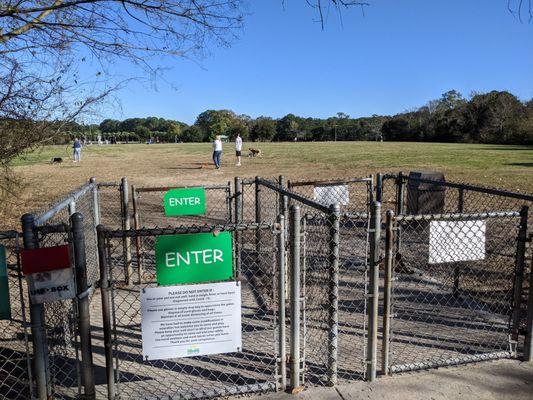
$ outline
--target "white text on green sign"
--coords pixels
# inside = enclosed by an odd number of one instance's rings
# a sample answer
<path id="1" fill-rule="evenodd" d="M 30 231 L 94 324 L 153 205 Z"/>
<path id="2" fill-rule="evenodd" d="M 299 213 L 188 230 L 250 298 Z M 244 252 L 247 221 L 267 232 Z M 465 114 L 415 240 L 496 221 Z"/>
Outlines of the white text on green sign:
<path id="1" fill-rule="evenodd" d="M 216 234 L 210 233 L 186 234 L 157 237 L 155 246 L 157 282 L 161 285 L 171 285 L 189 283 L 197 283 L 229 280 L 233 278 L 233 254 L 232 235 L 229 231 Z"/>
<path id="2" fill-rule="evenodd" d="M 171 216 L 198 215 L 204 215 L 206 211 L 206 203 L 205 188 L 181 188 L 179 189 L 172 189 L 167 192 L 164 197 L 165 216 Z"/>

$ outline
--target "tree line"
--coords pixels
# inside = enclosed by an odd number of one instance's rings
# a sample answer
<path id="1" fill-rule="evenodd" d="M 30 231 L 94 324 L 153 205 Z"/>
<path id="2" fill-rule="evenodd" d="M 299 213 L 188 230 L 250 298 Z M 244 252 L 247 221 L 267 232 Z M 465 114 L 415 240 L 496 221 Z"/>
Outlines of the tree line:
<path id="1" fill-rule="evenodd" d="M 210 141 L 218 134 L 227 135 L 231 141 L 239 133 L 244 140 L 257 141 L 347 141 L 370 140 L 484 143 L 517 144 L 533 144 L 533 99 L 523 102 L 511 93 L 504 91 L 474 94 L 466 99 L 458 91 L 452 90 L 445 93 L 438 99 L 430 101 L 421 107 L 391 116 L 373 115 L 369 117 L 353 118 L 341 112 L 330 118 L 306 118 L 290 114 L 278 119 L 262 116 L 255 118 L 228 110 L 208 110 L 201 113 L 193 125 L 188 125 L 183 122 L 154 117 L 119 120 L 107 119 L 96 125 L 89 126 L 79 125 L 71 127 L 81 135 L 87 135 L 88 129 L 92 135 L 100 134 L 105 140 L 114 137 L 121 141 L 146 141 L 152 138 L 162 142 L 203 142 Z"/>

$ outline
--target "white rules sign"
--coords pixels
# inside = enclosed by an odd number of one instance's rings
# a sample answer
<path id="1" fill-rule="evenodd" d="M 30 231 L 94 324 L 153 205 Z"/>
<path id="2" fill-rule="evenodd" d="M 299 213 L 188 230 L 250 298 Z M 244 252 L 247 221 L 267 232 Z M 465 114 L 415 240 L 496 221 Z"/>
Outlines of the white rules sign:
<path id="1" fill-rule="evenodd" d="M 161 287 L 143 289 L 141 294 L 142 330 L 142 340 L 143 356 L 145 360 L 154 360 L 237 352 L 241 350 L 242 344 L 241 321 L 241 288 L 239 282 L 222 282 L 205 284 Z"/>

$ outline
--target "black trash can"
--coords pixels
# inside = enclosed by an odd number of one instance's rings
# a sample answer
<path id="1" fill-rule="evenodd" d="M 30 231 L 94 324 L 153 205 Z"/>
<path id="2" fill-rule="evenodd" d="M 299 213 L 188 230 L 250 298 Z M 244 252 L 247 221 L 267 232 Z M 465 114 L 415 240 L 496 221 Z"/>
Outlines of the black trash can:
<path id="1" fill-rule="evenodd" d="M 411 171 L 409 174 L 409 178 L 407 186 L 407 213 L 411 215 L 432 214 L 443 213 L 445 206 L 445 193 L 446 187 L 441 185 L 431 183 L 421 182 L 415 179 L 421 179 L 437 181 L 445 181 L 444 173 L 431 171 L 425 172 Z"/>

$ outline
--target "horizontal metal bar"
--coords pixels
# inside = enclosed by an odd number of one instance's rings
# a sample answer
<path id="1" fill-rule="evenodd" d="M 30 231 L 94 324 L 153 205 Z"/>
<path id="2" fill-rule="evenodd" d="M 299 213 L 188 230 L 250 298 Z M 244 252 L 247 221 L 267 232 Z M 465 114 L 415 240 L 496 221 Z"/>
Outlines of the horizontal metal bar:
<path id="1" fill-rule="evenodd" d="M 68 225 L 65 223 L 61 224 L 47 225 L 43 225 L 36 227 L 36 230 L 44 234 L 59 233 L 63 233 L 68 231 Z"/>
<path id="2" fill-rule="evenodd" d="M 98 184 L 94 183 L 95 182 L 86 184 L 73 193 L 69 195 L 63 200 L 57 203 L 48 210 L 36 217 L 35 221 L 35 225 L 43 225 L 43 224 L 65 208 L 68 207 L 69 203 L 73 202 L 94 188 Z"/>
<path id="3" fill-rule="evenodd" d="M 9 231 L 0 232 L 0 240 L 12 239 L 17 237 L 21 234 L 17 232 L 18 231 L 11 230 Z"/>
<path id="4" fill-rule="evenodd" d="M 242 178 L 241 180 L 241 184 L 244 185 L 251 185 L 255 183 L 255 178 Z"/>
<path id="5" fill-rule="evenodd" d="M 159 187 L 136 187 L 136 193 L 147 192 L 165 192 L 174 189 L 194 188 L 201 187 L 207 190 L 224 189 L 228 189 L 229 185 L 227 184 L 225 185 L 208 185 L 204 186 L 198 185 L 173 186 Z"/>
<path id="6" fill-rule="evenodd" d="M 313 185 L 321 186 L 319 185 L 328 186 L 342 184 L 356 183 L 361 182 L 369 182 L 373 179 L 367 177 L 367 178 L 340 179 L 338 180 L 329 180 L 307 181 L 291 181 L 291 187 L 305 186 L 309 186 Z"/>
<path id="7" fill-rule="evenodd" d="M 417 178 L 406 176 L 401 177 L 406 181 L 413 181 L 454 188 L 461 189 L 494 195 L 524 200 L 529 201 L 533 201 L 533 194 L 523 194 L 499 189 L 491 188 L 484 187 L 467 184 L 444 181 L 430 180 L 432 179 Z M 389 178 L 395 177 L 392 174 L 386 176 Z"/>
<path id="8" fill-rule="evenodd" d="M 265 230 L 274 228 L 273 224 L 263 223 L 244 223 L 242 224 L 212 225 L 194 226 L 166 227 L 168 228 L 146 228 L 126 230 L 111 230 L 101 225 L 97 226 L 97 230 L 103 232 L 106 237 L 111 238 L 138 237 L 156 236 L 193 233 L 210 233 L 218 231 L 221 232 L 225 231 L 229 232 L 251 230 Z"/>
<path id="9" fill-rule="evenodd" d="M 99 188 L 102 187 L 120 187 L 121 185 L 121 183 L 119 182 L 100 182 L 102 183 L 97 183 L 97 185 Z"/>
<path id="10" fill-rule="evenodd" d="M 329 208 L 307 198 L 285 189 L 283 189 L 268 181 L 258 177 L 258 183 L 292 199 L 302 203 L 308 206 L 328 214 L 330 212 Z"/>
<path id="11" fill-rule="evenodd" d="M 391 373 L 395 373 L 428 369 L 437 367 L 458 365 L 475 362 L 492 360 L 506 358 L 512 358 L 512 353 L 508 351 L 500 351 L 502 352 L 497 352 L 474 355 L 467 355 L 455 358 L 442 359 L 442 360 L 406 364 L 391 366 L 390 371 Z"/>
<path id="12" fill-rule="evenodd" d="M 394 217 L 396 221 L 400 222 L 405 221 L 434 220 L 461 220 L 484 219 L 490 218 L 509 217 L 519 217 L 521 212 L 513 211 L 503 211 L 501 212 L 471 213 L 453 213 L 433 214 L 411 215 L 401 215 Z"/>
<path id="13" fill-rule="evenodd" d="M 365 212 L 344 212 L 346 213 L 341 213 L 341 217 L 351 219 L 365 219 L 369 218 L 369 214 Z"/>

